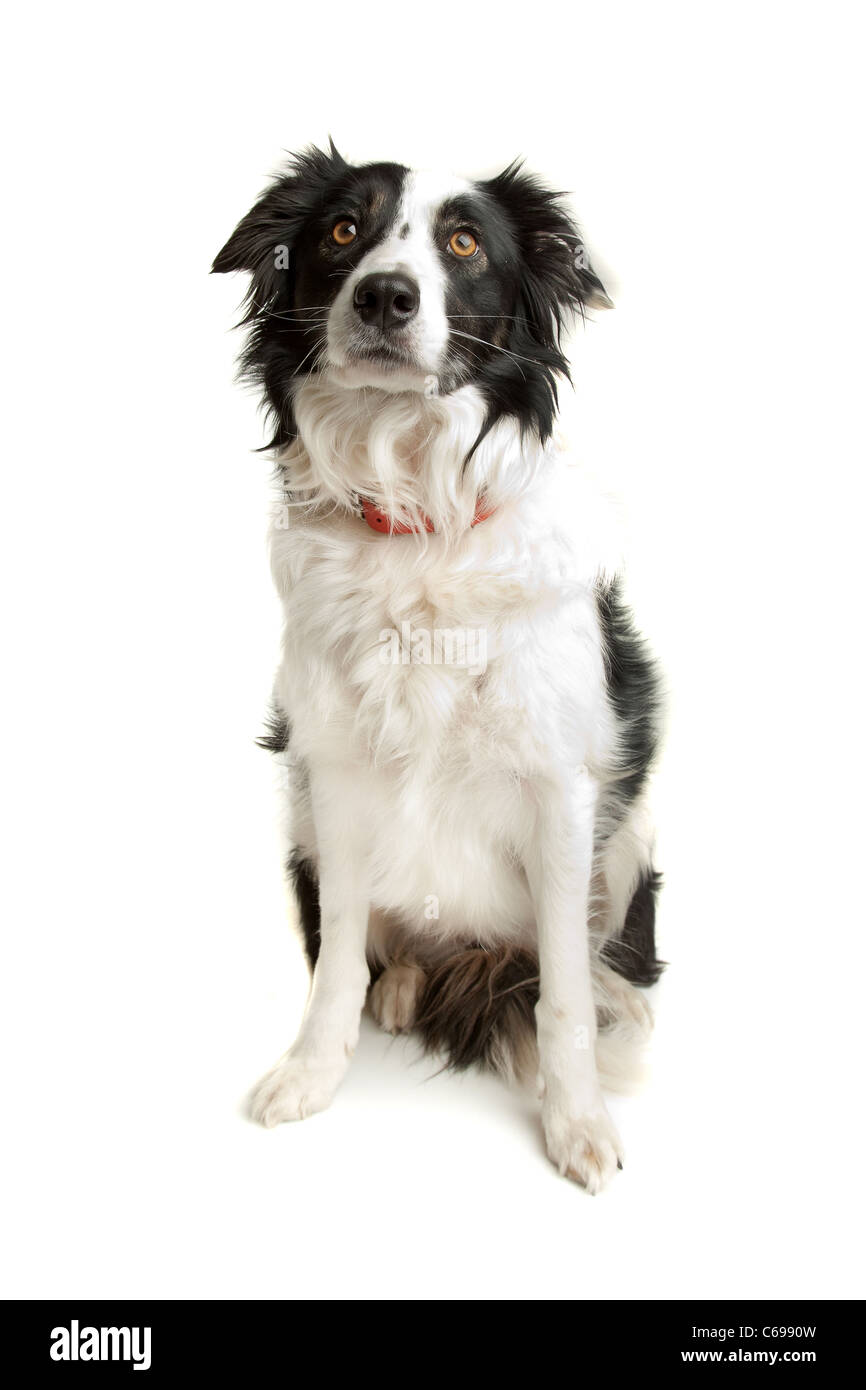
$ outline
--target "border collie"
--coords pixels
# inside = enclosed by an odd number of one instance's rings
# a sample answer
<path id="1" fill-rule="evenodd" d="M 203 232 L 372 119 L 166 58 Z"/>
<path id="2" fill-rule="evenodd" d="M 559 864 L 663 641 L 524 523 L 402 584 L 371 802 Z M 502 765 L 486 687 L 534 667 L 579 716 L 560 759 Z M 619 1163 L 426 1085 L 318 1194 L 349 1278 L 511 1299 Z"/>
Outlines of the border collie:
<path id="1" fill-rule="evenodd" d="M 658 678 L 621 598 L 612 521 L 580 469 L 554 439 L 558 379 L 569 377 L 561 336 L 572 317 L 611 304 L 561 198 L 515 164 L 494 178 L 473 182 L 416 172 L 395 163 L 349 164 L 332 145 L 297 155 L 235 229 L 212 269 L 250 275 L 242 372 L 259 386 L 271 413 L 282 504 L 272 528 L 272 570 L 285 612 L 285 634 L 266 746 L 283 757 L 289 768 L 292 879 L 313 979 L 298 1038 L 252 1094 L 252 1115 L 266 1125 L 300 1119 L 329 1106 L 354 1051 L 367 992 L 375 1019 L 390 1032 L 416 1031 L 428 1048 L 459 1069 L 477 1061 L 513 1078 L 538 1078 L 547 1151 L 559 1170 L 595 1193 L 621 1165 L 622 1149 L 602 1096 L 649 1026 L 649 1011 L 639 990 L 659 977 L 654 938 L 656 875 L 645 793 L 660 722 Z"/>

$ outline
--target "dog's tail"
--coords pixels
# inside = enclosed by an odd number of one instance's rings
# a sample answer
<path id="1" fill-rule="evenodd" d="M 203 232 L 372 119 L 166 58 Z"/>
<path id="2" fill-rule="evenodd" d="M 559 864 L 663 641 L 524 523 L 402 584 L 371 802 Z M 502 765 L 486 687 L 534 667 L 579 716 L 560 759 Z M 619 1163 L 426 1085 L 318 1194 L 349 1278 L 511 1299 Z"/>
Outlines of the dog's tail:
<path id="1" fill-rule="evenodd" d="M 447 1066 L 458 1071 L 477 1063 L 507 1078 L 527 1085 L 535 1081 L 539 1069 L 534 1011 L 539 997 L 537 956 L 528 950 L 510 947 L 488 948 L 468 947 L 439 963 L 427 976 L 413 1028 L 427 1050 L 445 1058 Z M 616 1020 L 601 1028 L 596 1039 L 596 1059 L 601 1082 L 611 1090 L 629 1090 L 640 1078 L 640 1047 L 644 1039 L 631 1023 Z M 586 1045 L 576 1035 L 575 1047 Z"/>

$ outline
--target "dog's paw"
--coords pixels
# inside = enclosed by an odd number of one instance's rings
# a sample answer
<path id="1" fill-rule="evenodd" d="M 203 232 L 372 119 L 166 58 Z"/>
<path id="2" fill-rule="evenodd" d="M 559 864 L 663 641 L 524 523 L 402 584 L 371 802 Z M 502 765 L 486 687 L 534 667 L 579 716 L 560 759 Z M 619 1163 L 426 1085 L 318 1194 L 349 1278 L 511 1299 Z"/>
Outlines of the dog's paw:
<path id="1" fill-rule="evenodd" d="M 289 1052 L 254 1088 L 250 1102 L 250 1113 L 252 1118 L 266 1127 L 271 1128 L 282 1122 L 300 1120 L 325 1109 L 329 1106 L 346 1070 L 346 1061 L 319 1061 Z"/>
<path id="2" fill-rule="evenodd" d="M 593 1195 L 601 1191 L 622 1164 L 622 1144 L 602 1102 L 581 1114 L 568 1107 L 544 1105 L 542 1117 L 548 1155 L 561 1174 L 577 1182 Z"/>
<path id="3" fill-rule="evenodd" d="M 370 1006 L 377 1022 L 386 1032 L 399 1033 L 411 1029 L 416 1016 L 418 1002 L 425 979 L 424 972 L 416 965 L 394 964 L 387 967 L 371 989 Z"/>

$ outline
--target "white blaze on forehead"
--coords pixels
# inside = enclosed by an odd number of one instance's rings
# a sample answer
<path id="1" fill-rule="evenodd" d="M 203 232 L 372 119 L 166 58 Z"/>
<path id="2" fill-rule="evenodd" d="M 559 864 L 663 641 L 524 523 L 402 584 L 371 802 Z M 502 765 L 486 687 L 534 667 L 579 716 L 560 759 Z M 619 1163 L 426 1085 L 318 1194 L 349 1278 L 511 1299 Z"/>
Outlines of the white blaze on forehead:
<path id="1" fill-rule="evenodd" d="M 436 214 L 443 203 L 469 191 L 470 185 L 466 180 L 444 172 L 432 170 L 419 170 L 408 173 L 401 205 L 404 226 L 407 222 L 411 229 L 413 222 L 420 223 L 431 229 Z"/>
<path id="2" fill-rule="evenodd" d="M 391 226 L 383 240 L 361 260 L 351 279 L 355 281 L 374 271 L 407 273 L 419 281 L 423 292 L 424 282 L 444 288 L 445 276 L 439 257 L 439 249 L 434 240 L 436 216 L 443 203 L 468 189 L 466 182 L 449 175 L 427 171 L 410 171 L 407 175 L 400 202 Z"/>

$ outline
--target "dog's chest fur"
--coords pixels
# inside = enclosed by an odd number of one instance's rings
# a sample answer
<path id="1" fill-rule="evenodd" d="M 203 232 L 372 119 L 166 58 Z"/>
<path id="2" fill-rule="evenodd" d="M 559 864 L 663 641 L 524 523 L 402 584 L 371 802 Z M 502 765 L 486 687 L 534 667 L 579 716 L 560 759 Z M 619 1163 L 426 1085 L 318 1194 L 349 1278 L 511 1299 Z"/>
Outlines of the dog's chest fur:
<path id="1" fill-rule="evenodd" d="M 276 694 L 291 723 L 293 754 L 303 769 L 323 760 L 366 782 L 374 904 L 429 934 L 455 932 L 520 939 L 531 931 L 533 914 L 519 860 L 536 812 L 535 790 L 541 778 L 568 782 L 585 763 L 603 775 L 612 743 L 594 592 L 599 557 L 576 552 L 573 526 L 560 530 L 565 496 L 553 477 L 530 495 L 508 506 L 449 546 L 441 537 L 378 536 L 359 519 L 324 510 L 273 532 L 273 568 L 287 617 L 284 652 Z M 310 825 L 292 828 L 301 844 Z"/>

